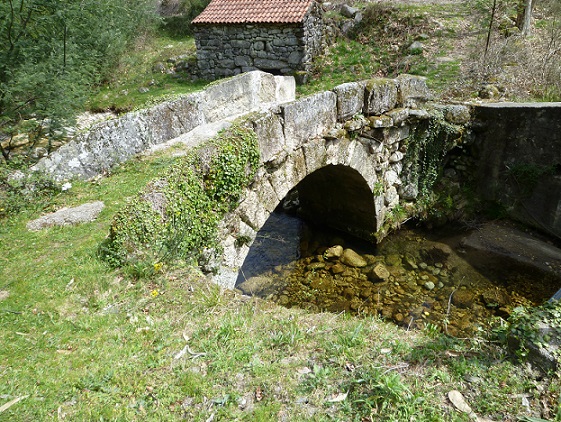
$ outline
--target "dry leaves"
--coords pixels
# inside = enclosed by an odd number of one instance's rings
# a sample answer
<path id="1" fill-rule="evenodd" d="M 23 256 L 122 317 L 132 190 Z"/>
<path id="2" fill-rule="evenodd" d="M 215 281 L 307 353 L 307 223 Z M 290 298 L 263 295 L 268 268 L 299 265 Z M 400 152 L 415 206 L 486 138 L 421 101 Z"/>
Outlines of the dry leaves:
<path id="1" fill-rule="evenodd" d="M 448 398 L 455 408 L 461 412 L 468 414 L 470 418 L 479 422 L 493 422 L 488 419 L 482 418 L 476 415 L 468 404 L 465 400 L 463 396 L 459 391 L 455 390 L 451 390 L 448 394 Z"/>

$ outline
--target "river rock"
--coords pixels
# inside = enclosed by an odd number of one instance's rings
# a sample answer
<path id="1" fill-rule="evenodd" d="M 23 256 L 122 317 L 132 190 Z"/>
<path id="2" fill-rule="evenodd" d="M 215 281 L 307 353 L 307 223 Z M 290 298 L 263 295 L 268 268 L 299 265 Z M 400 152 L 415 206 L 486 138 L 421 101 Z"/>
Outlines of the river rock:
<path id="1" fill-rule="evenodd" d="M 485 303 L 486 307 L 491 309 L 504 307 L 506 305 L 510 304 L 510 296 L 503 289 L 489 289 L 483 292 L 481 296 L 484 303 Z"/>
<path id="2" fill-rule="evenodd" d="M 327 307 L 328 311 L 337 313 L 344 312 L 348 311 L 350 308 L 350 302 L 346 300 L 341 299 Z"/>
<path id="3" fill-rule="evenodd" d="M 314 262 L 308 265 L 307 264 L 306 270 L 309 271 L 316 271 L 322 269 L 324 269 L 326 265 L 324 262 Z"/>
<path id="4" fill-rule="evenodd" d="M 351 249 L 345 249 L 342 254 L 340 259 L 343 264 L 353 267 L 359 268 L 367 266 L 367 261 L 363 258 L 357 253 Z"/>
<path id="5" fill-rule="evenodd" d="M 466 289 L 461 289 L 463 290 L 458 290 L 453 293 L 451 301 L 454 305 L 460 308 L 470 308 L 473 306 L 474 298 L 474 294 Z"/>
<path id="6" fill-rule="evenodd" d="M 333 282 L 330 278 L 316 278 L 310 283 L 310 287 L 317 290 L 327 292 L 332 291 L 335 287 L 335 286 Z"/>
<path id="7" fill-rule="evenodd" d="M 433 290 L 435 288 L 435 284 L 431 281 L 429 281 L 424 284 L 424 287 L 429 290 Z"/>
<path id="8" fill-rule="evenodd" d="M 387 256 L 386 257 L 386 263 L 390 266 L 398 267 L 402 265 L 402 259 L 400 255 L 396 254 L 392 254 Z"/>
<path id="9" fill-rule="evenodd" d="M 336 245 L 329 248 L 325 251 L 323 255 L 325 259 L 331 260 L 332 259 L 337 259 L 341 257 L 344 251 L 343 246 L 339 245 Z"/>
<path id="10" fill-rule="evenodd" d="M 370 298 L 373 294 L 373 290 L 370 288 L 365 288 L 360 290 L 360 297 L 362 297 L 364 299 Z"/>
<path id="11" fill-rule="evenodd" d="M 390 273 L 386 267 L 383 264 L 379 263 L 377 263 L 368 274 L 368 278 L 373 281 L 377 282 L 381 281 L 385 281 L 390 278 Z"/>
<path id="12" fill-rule="evenodd" d="M 371 254 L 366 254 L 362 257 L 367 261 L 368 265 L 371 265 L 381 261 L 381 258 Z"/>
<path id="13" fill-rule="evenodd" d="M 415 270 L 419 268 L 414 257 L 410 254 L 406 254 L 408 255 L 405 255 L 405 260 L 408 265 L 409 269 L 414 270 Z"/>
<path id="14" fill-rule="evenodd" d="M 352 287 L 348 287 L 344 289 L 343 294 L 347 299 L 351 299 L 356 296 L 356 292 L 355 291 Z"/>
<path id="15" fill-rule="evenodd" d="M 340 263 L 335 263 L 330 269 L 331 271 L 334 275 L 343 273 L 345 271 L 345 267 L 344 265 Z"/>
<path id="16" fill-rule="evenodd" d="M 275 289 L 275 283 L 273 279 L 269 277 L 255 276 L 257 277 L 251 277 L 242 283 L 236 287 L 244 294 L 249 295 L 266 295 L 273 292 Z"/>

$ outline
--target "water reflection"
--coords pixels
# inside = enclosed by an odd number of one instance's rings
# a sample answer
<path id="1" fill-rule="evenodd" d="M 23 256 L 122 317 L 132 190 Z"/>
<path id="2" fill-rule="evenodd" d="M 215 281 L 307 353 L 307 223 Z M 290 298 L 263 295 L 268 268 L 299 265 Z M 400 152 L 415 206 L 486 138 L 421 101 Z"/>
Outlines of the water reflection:
<path id="1" fill-rule="evenodd" d="M 377 246 L 344 236 L 340 233 L 311 226 L 292 216 L 282 213 L 274 213 L 256 240 L 240 272 L 237 286 L 242 292 L 270 299 L 286 306 L 298 306 L 314 311 L 349 312 L 357 314 L 378 314 L 400 325 L 411 328 L 422 328 L 430 323 L 453 336 L 467 336 L 488 325 L 493 316 L 507 317 L 515 306 L 534 306 L 551 297 L 561 285 L 560 279 L 501 258 L 488 256 L 477 266 L 477 255 L 472 256 L 460 244 L 461 236 L 456 235 L 436 240 L 429 239 L 418 231 L 404 229 L 393 235 Z"/>

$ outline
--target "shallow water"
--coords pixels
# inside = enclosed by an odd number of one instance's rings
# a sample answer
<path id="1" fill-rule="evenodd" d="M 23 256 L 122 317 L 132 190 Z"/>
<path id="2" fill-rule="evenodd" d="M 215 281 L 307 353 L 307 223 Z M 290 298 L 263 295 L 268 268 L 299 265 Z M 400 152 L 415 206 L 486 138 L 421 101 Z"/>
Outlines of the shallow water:
<path id="1" fill-rule="evenodd" d="M 507 317 L 516 306 L 535 306 L 550 298 L 561 286 L 561 280 L 504 258 L 462 248 L 461 241 L 469 232 L 457 233 L 440 237 L 417 230 L 406 228 L 390 236 L 378 245 L 373 245 L 327 229 L 314 227 L 293 216 L 283 213 L 274 213 L 255 241 L 239 275 L 237 288 L 244 293 L 267 298 L 288 307 L 300 307 L 315 311 L 348 312 L 360 315 L 377 314 L 407 328 L 423 328 L 430 324 L 453 336 L 469 336 L 478 330 L 487 328 L 495 316 Z M 332 250 L 352 249 L 360 256 L 353 262 L 333 255 Z M 331 249 L 335 244 L 344 247 Z"/>

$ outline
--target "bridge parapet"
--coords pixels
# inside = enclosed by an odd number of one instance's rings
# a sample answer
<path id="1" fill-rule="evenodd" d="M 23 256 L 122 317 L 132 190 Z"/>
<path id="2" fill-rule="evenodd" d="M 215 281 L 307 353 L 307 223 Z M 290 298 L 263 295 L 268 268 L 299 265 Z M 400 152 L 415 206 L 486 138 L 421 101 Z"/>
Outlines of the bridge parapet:
<path id="1" fill-rule="evenodd" d="M 258 101 L 244 99 L 248 82 L 255 81 L 255 76 L 242 76 L 226 81 L 232 85 L 239 77 L 243 83 L 221 93 L 220 85 L 213 85 L 209 89 L 235 106 L 224 104 L 214 109 L 211 104 L 196 104 L 196 114 L 202 113 L 201 120 L 215 120 L 225 113 L 221 108 L 251 107 L 257 103 L 264 104 L 261 108 L 237 119 L 236 125 L 248 128 L 257 140 L 260 156 L 252 180 L 242 191 L 234 208 L 230 208 L 219 224 L 214 238 L 220 240 L 220 247 L 203 250 L 197 249 L 207 241 L 194 243 L 189 251 L 178 251 L 197 259 L 209 272 L 218 273 L 214 280 L 225 287 L 232 287 L 251 244 L 268 217 L 288 194 L 299 193 L 301 213 L 312 219 L 372 240 L 400 201 L 414 201 L 418 195 L 421 172 L 427 169 L 421 166 L 418 159 L 431 142 L 438 141 L 441 149 L 449 147 L 460 133 L 445 117 L 450 112 L 437 109 L 439 125 L 434 124 L 435 114 L 426 110 L 424 104 L 431 97 L 423 78 L 407 75 L 394 79 L 377 79 L 341 85 L 330 91 L 280 104 L 265 105 L 263 98 Z M 157 259 L 152 253 L 174 240 L 165 238 L 174 230 L 187 230 L 177 227 L 175 212 L 192 195 L 179 180 L 187 174 L 205 207 L 199 211 L 194 203 L 189 206 L 189 227 L 204 228 L 204 236 L 209 236 L 214 229 L 191 220 L 212 212 L 213 192 L 207 192 L 210 167 L 222 152 L 210 141 L 191 152 L 196 158 L 178 164 L 152 183 L 116 217 L 107 246 L 122 264 L 129 259 Z M 289 99 L 294 92 L 286 84 L 279 87 L 274 76 L 258 74 L 258 91 L 277 98 Z M 444 151 L 436 149 L 436 157 L 441 160 Z M 129 138 L 141 129 L 126 132 Z M 246 148 L 243 142 L 237 142 L 237 148 Z M 225 210 L 224 206 L 216 203 L 216 209 Z M 147 215 L 150 221 L 139 221 Z M 132 227 L 131 238 L 126 232 Z"/>
<path id="2" fill-rule="evenodd" d="M 221 224 L 223 255 L 206 270 L 219 270 L 214 280 L 227 287 L 232 287 L 251 244 L 270 215 L 287 195 L 297 192 L 300 204 L 300 213 L 316 222 L 325 224 L 370 240 L 375 239 L 388 215 L 402 200 L 413 201 L 418 197 L 419 174 L 418 149 L 408 155 L 415 138 L 427 137 L 426 132 L 435 113 L 442 118 L 443 123 L 454 129 L 445 134 L 439 133 L 440 128 L 433 128 L 433 136 L 443 136 L 443 148 L 451 148 L 462 132 L 455 124 L 469 122 L 470 108 L 463 106 L 453 106 L 454 112 L 447 106 L 430 107 L 432 113 L 423 108 L 431 96 L 423 78 L 407 75 L 394 79 L 379 79 L 344 84 L 329 92 L 320 93 L 250 115 L 246 121 L 256 132 L 261 154 L 261 163 L 254 181 L 246 190 L 237 209 Z M 250 240 L 240 245 L 239 237 Z"/>

